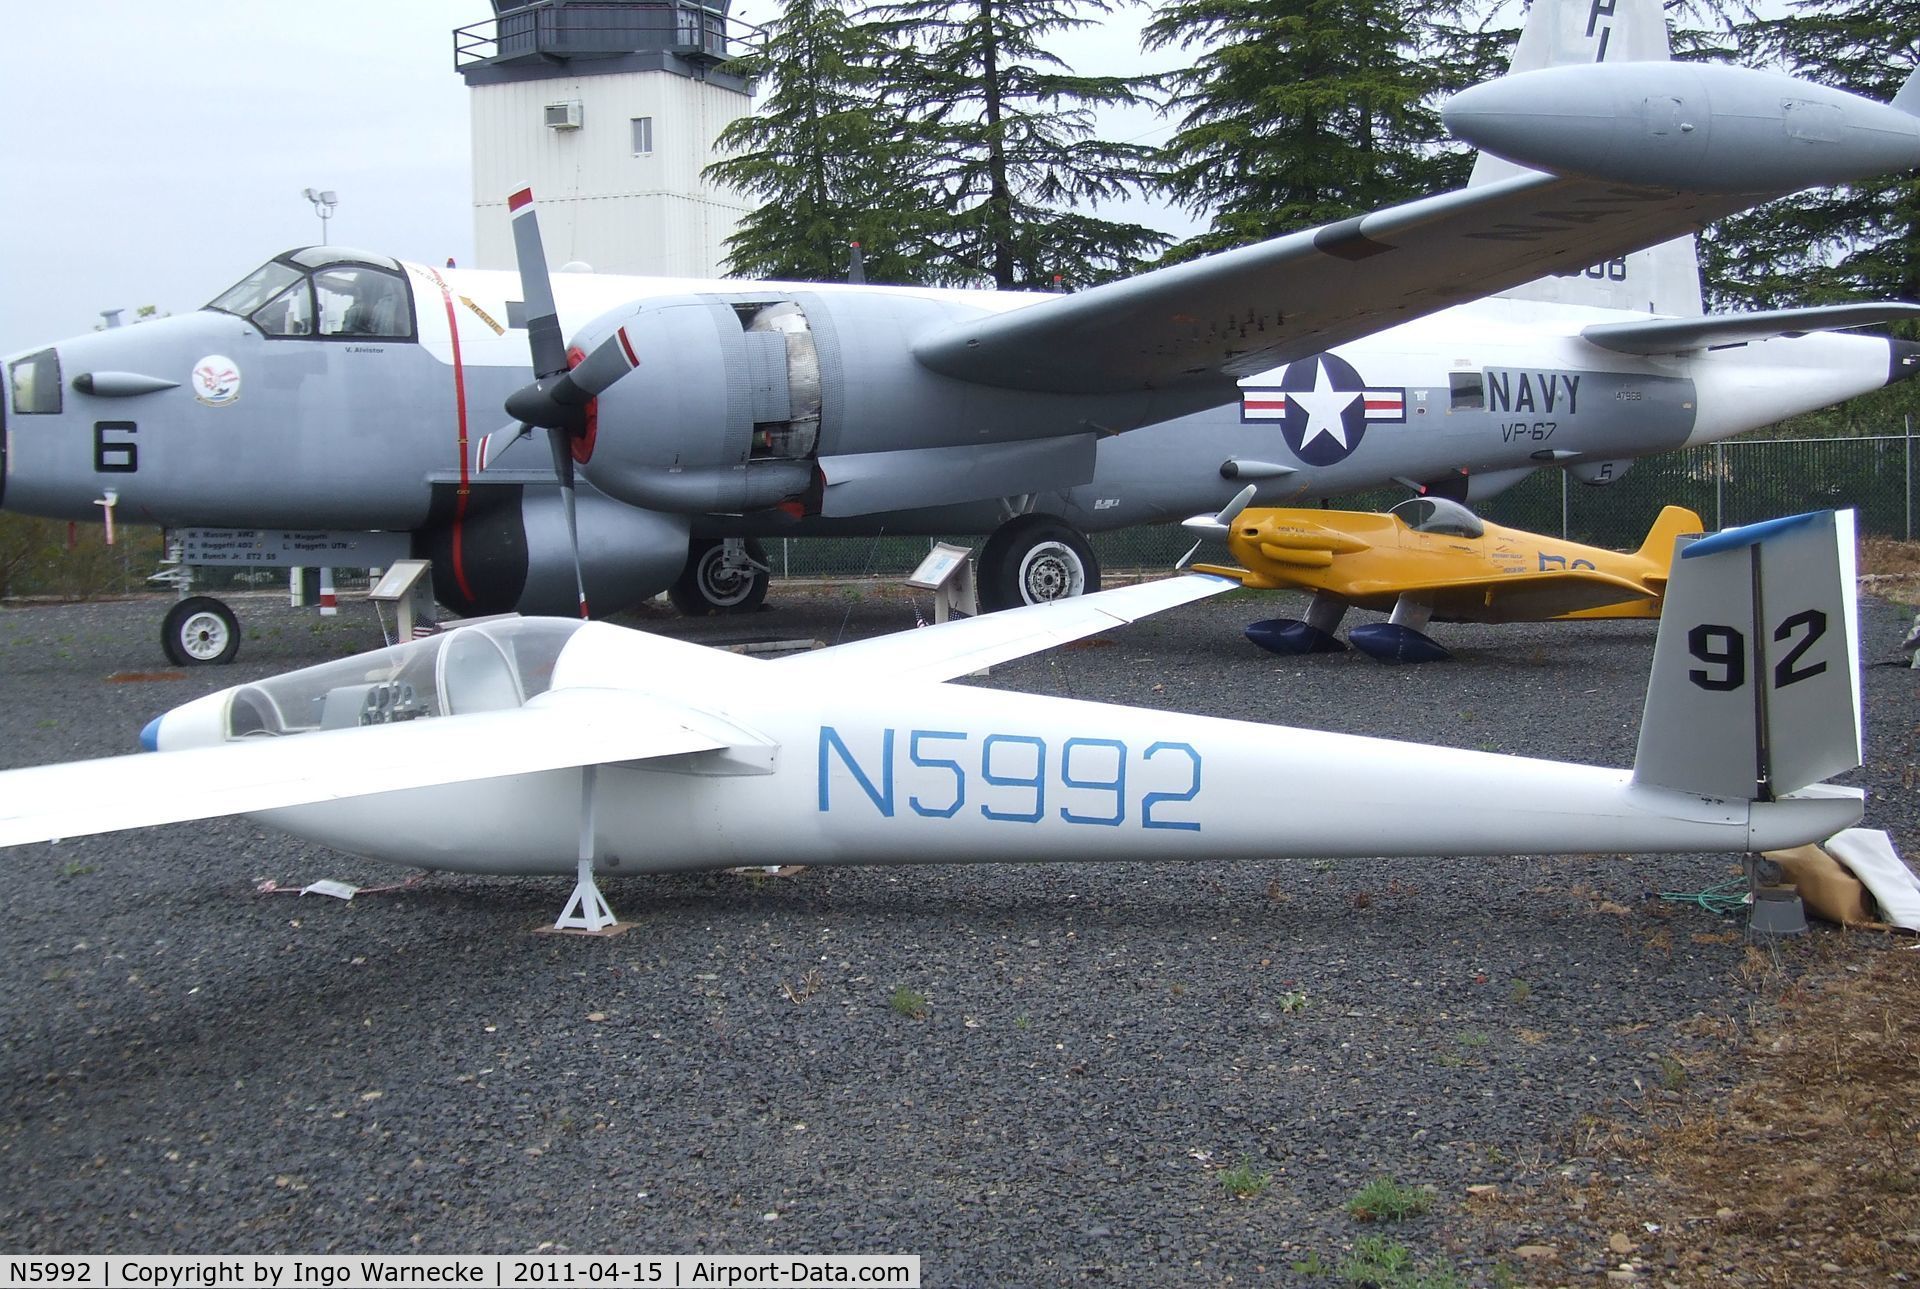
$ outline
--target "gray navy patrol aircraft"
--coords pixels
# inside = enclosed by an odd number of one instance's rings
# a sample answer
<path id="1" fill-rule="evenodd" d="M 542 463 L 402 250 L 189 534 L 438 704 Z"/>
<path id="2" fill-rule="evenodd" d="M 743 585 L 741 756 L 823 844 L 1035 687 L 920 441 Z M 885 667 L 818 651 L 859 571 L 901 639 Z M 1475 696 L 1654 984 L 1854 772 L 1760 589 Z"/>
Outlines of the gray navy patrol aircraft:
<path id="1" fill-rule="evenodd" d="M 841 284 L 693 281 L 547 272 L 528 193 L 512 202 L 521 273 L 442 269 L 331 246 L 278 255 L 197 312 L 79 337 L 10 358 L 1 506 L 36 515 L 192 527 L 396 532 L 433 565 L 434 596 L 454 613 L 616 611 L 667 588 L 691 612 L 756 606 L 767 577 L 753 538 L 775 535 L 986 533 L 978 575 L 987 609 L 1097 588 L 1098 570 L 1083 534 L 1213 510 L 1251 482 L 1259 504 L 1290 503 L 1402 481 L 1470 500 L 1550 465 L 1605 483 L 1637 456 L 1720 438 L 1867 391 L 1915 370 L 1904 342 L 1824 331 L 1920 312 L 1920 306 L 1883 304 L 1702 317 L 1689 235 L 1713 219 L 1796 190 L 1920 165 L 1920 89 L 1910 82 L 1890 105 L 1753 68 L 1665 62 L 1665 24 L 1650 0 L 1574 0 L 1536 6 L 1515 65 L 1542 64 L 1456 95 L 1444 112 L 1451 131 L 1487 154 L 1469 187 L 1069 295 Z M 226 661 L 240 639 L 230 612 L 209 599 L 198 618 L 169 615 L 169 652 L 182 661 Z"/>

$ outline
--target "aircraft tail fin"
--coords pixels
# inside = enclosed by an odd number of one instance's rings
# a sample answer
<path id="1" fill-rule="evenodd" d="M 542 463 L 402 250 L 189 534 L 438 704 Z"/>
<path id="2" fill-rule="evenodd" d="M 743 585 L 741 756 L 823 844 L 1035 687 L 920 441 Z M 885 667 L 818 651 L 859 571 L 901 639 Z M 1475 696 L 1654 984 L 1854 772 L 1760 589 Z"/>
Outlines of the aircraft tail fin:
<path id="1" fill-rule="evenodd" d="M 1702 534 L 1705 530 L 1704 523 L 1696 512 L 1683 507 L 1669 505 L 1663 508 L 1650 529 L 1647 537 L 1637 552 L 1638 557 L 1654 562 L 1669 572 L 1677 539 L 1685 535 Z"/>
<path id="2" fill-rule="evenodd" d="M 1634 783 L 1712 797 L 1768 802 L 1861 764 L 1861 734 L 1853 511 L 1826 511 L 1732 529 L 1681 543 L 1671 568 L 1633 774 Z"/>
<path id="3" fill-rule="evenodd" d="M 1508 70 L 1515 73 L 1556 66 L 1610 62 L 1669 61 L 1671 56 L 1665 13 L 1659 0 L 1534 0 Z M 1703 311 L 1695 238 L 1689 235 L 1572 273 L 1546 278 L 1498 293 L 1503 298 L 1641 311 L 1673 316 L 1696 316 Z M 1484 153 L 1477 156 L 1468 187 L 1492 183 L 1526 171 L 1513 163 Z"/>
<path id="4" fill-rule="evenodd" d="M 1910 115 L 1920 116 L 1920 68 L 1917 68 L 1908 78 L 1891 102 L 1891 106 Z"/>

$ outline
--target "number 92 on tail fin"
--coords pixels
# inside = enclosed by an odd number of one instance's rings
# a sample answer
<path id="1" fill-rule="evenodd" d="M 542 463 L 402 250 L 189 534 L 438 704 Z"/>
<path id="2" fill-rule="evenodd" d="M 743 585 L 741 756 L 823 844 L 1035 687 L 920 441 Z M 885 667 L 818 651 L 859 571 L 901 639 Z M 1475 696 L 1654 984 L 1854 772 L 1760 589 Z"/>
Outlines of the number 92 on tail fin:
<path id="1" fill-rule="evenodd" d="M 1741 527 L 1681 542 L 1667 590 L 1633 774 L 1636 783 L 1707 796 L 1771 802 L 1857 766 L 1862 758 L 1853 511 L 1818 512 Z"/>

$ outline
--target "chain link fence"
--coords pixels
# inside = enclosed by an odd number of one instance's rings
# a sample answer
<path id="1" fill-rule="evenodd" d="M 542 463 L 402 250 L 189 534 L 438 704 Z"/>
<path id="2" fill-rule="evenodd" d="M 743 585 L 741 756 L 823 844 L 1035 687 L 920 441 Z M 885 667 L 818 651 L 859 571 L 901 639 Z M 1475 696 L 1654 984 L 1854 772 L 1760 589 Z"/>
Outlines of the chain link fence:
<path id="1" fill-rule="evenodd" d="M 1621 478 L 1605 486 L 1582 485 L 1561 470 L 1544 469 L 1496 498 L 1472 505 L 1476 513 L 1491 522 L 1614 549 L 1638 548 L 1662 505 L 1682 505 L 1697 512 L 1711 530 L 1817 509 L 1854 507 L 1862 534 L 1911 541 L 1915 532 L 1915 439 L 1910 435 L 1864 437 L 1726 441 L 1639 460 Z M 764 542 L 775 577 L 899 577 L 914 569 L 938 538 L 881 536 L 876 538 L 792 538 Z M 1104 570 L 1168 570 L 1193 541 L 1176 525 L 1155 525 L 1093 535 L 1091 542 Z M 1405 489 L 1393 488 L 1335 499 L 1330 505 L 1349 510 L 1382 510 L 1409 496 Z M 945 540 L 977 548 L 983 538 L 957 536 Z"/>

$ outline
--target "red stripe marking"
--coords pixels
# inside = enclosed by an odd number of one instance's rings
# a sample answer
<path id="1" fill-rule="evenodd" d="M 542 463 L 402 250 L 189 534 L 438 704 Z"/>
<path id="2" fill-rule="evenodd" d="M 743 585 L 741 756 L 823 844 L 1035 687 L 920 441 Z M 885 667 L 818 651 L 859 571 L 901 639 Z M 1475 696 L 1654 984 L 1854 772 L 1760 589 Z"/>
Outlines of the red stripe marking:
<path id="1" fill-rule="evenodd" d="M 1400 409 L 1403 405 L 1403 399 L 1376 399 L 1370 398 L 1365 401 L 1365 409 L 1372 410 L 1380 409 L 1395 410 Z"/>
<path id="2" fill-rule="evenodd" d="M 1283 398 L 1278 400 L 1246 398 L 1244 402 L 1244 407 L 1249 410 L 1285 410 L 1288 406 L 1288 401 Z"/>
<path id="3" fill-rule="evenodd" d="M 639 366 L 639 361 L 623 328 L 619 328 L 616 333 L 625 356 L 631 368 Z"/>
<path id="4" fill-rule="evenodd" d="M 530 187 L 518 191 L 510 196 L 509 201 L 510 213 L 515 213 L 533 202 L 533 195 Z"/>
<path id="5" fill-rule="evenodd" d="M 438 272 L 429 267 L 426 271 L 441 291 L 450 334 L 455 390 L 460 481 L 457 491 L 451 541 L 454 577 L 457 586 L 470 605 L 474 598 L 464 568 L 463 527 L 469 494 L 469 462 L 467 406 L 462 355 L 458 330 L 458 319 L 449 288 Z"/>

